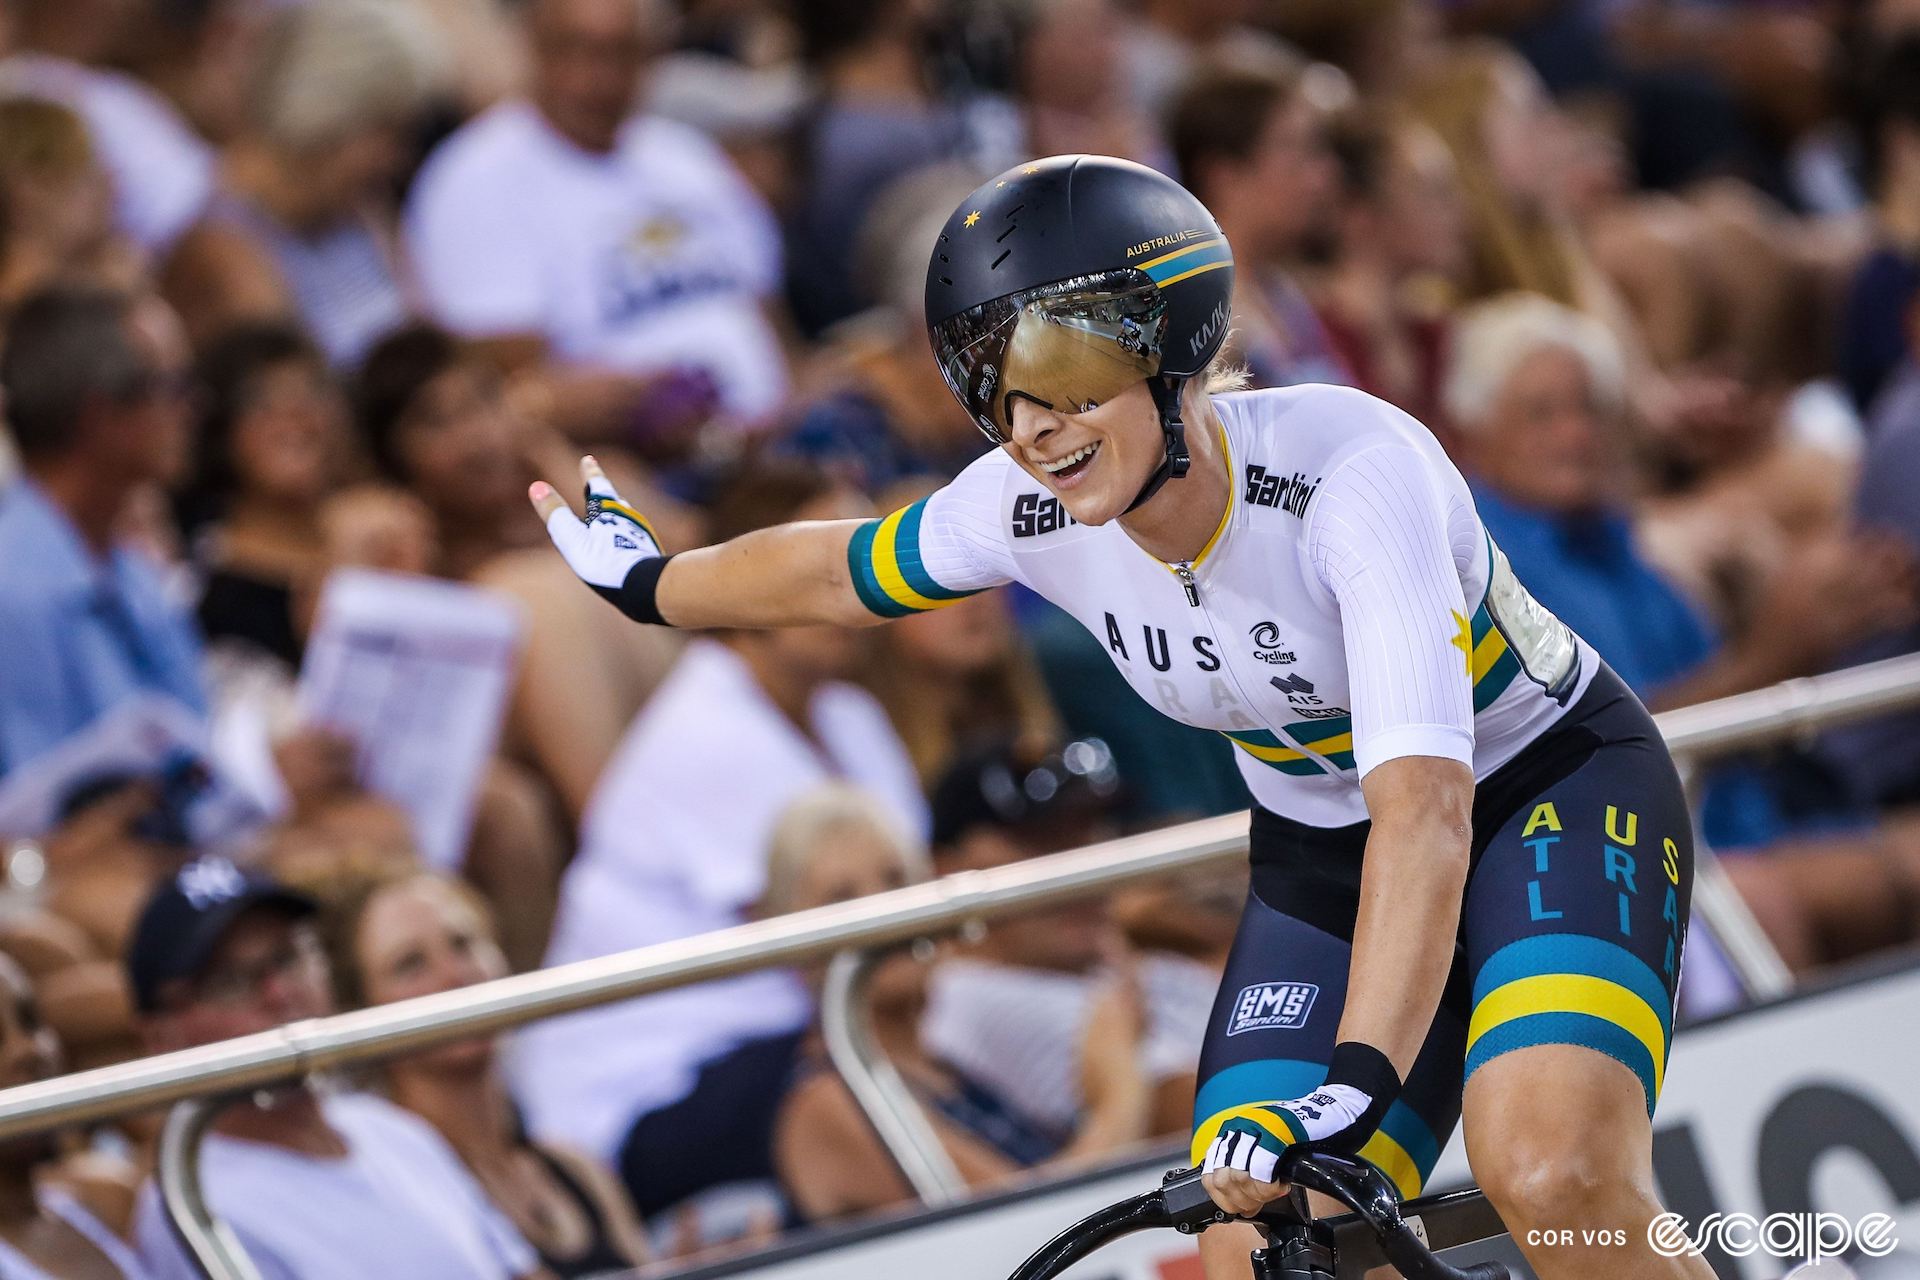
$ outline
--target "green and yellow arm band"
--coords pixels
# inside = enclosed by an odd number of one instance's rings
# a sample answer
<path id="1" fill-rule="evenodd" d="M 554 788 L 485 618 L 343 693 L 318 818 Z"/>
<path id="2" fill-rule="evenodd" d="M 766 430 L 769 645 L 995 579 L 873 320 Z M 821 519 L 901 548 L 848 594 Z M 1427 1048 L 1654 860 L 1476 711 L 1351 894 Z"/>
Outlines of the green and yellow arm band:
<path id="1" fill-rule="evenodd" d="M 883 518 L 862 523 L 854 533 L 847 554 L 853 586 L 866 609 L 879 616 L 892 618 L 949 606 L 979 592 L 972 590 L 954 590 L 938 584 L 925 567 L 920 550 L 921 522 L 926 502 L 925 498 Z"/>

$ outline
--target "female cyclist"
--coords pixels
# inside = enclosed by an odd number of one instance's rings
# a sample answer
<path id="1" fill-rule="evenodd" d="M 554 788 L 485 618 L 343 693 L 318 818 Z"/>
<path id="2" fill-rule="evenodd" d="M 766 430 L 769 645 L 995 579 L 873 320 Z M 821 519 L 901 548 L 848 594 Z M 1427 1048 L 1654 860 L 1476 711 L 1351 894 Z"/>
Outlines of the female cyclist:
<path id="1" fill-rule="evenodd" d="M 1192 1151 L 1218 1204 L 1242 1214 L 1281 1194 L 1278 1159 L 1293 1144 L 1359 1152 L 1414 1195 L 1463 1112 L 1472 1169 L 1542 1280 L 1711 1276 L 1701 1259 L 1661 1259 L 1645 1243 L 1654 1215 L 1650 1117 L 1666 1065 L 1691 878 L 1690 817 L 1672 764 L 1644 708 L 1585 644 L 1528 596 L 1480 525 L 1467 486 L 1425 427 L 1377 399 L 1328 385 L 1212 395 L 1212 368 L 1229 326 L 1233 259 L 1210 213 L 1171 179 L 1121 160 L 1069 155 L 1017 167 L 980 188 L 952 214 L 929 263 L 926 313 L 944 379 L 996 448 L 935 494 L 881 520 L 787 525 L 670 557 L 587 458 L 585 523 L 544 483 L 530 493 L 560 551 L 583 579 L 637 620 L 692 628 L 875 623 L 1018 580 L 1072 613 L 1102 642 L 1136 691 L 1172 717 L 1228 736 L 1253 794 L 1251 891 L 1202 1055 Z M 1202 1244 L 1213 1280 L 1246 1275 L 1252 1229 L 1210 1231 Z"/>

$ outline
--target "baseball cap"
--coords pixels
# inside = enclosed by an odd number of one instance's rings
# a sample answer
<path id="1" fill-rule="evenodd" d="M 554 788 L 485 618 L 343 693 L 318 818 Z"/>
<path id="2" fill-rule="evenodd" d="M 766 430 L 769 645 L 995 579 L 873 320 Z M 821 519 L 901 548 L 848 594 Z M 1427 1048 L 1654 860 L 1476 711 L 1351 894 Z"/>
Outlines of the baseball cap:
<path id="1" fill-rule="evenodd" d="M 136 1009 L 150 1014 L 160 1008 L 160 993 L 167 984 L 199 975 L 235 921 L 254 907 L 272 908 L 296 919 L 317 914 L 319 903 L 258 871 L 243 869 L 224 857 L 205 856 L 186 863 L 155 889 L 140 913 L 124 959 Z"/>
<path id="2" fill-rule="evenodd" d="M 978 826 L 1017 831 L 1042 831 L 1108 815 L 1120 797 L 1121 782 L 1111 749 L 1101 739 L 1088 737 L 1071 742 L 1056 751 L 1036 757 L 1005 741 L 964 754 L 936 781 L 931 798 L 933 845 L 947 846 Z"/>

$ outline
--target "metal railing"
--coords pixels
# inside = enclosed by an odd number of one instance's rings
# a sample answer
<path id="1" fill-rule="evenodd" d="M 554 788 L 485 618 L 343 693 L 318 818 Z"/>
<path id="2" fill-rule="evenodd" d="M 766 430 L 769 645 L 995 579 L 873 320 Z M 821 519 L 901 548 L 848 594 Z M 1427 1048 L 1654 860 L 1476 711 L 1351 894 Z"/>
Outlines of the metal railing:
<path id="1" fill-rule="evenodd" d="M 1228 864 L 1247 852 L 1247 814 L 1238 812 L 1005 867 L 956 875 L 864 899 L 370 1009 L 295 1023 L 263 1033 L 0 1091 L 0 1140 L 59 1126 L 100 1121 L 179 1101 L 286 1085 L 318 1072 L 354 1067 L 593 1006 L 761 968 L 789 965 L 926 937 L 1188 870 Z M 1887 712 L 1920 706 L 1920 654 L 1801 680 L 1662 715 L 1658 723 L 1677 757 L 1697 762 Z M 877 1056 L 855 1031 L 842 1030 L 843 1046 L 834 1056 L 915 1187 L 935 1198 L 954 1193 L 950 1162 L 908 1149 L 932 1142 L 925 1125 L 886 1116 L 912 1106 L 909 1096 L 872 1069 Z M 1786 971 L 1736 894 L 1696 894 L 1695 908 L 1753 990 L 1776 989 Z M 171 1203 L 200 1205 L 193 1148 L 208 1109 L 200 1106 L 168 1126 L 175 1139 L 161 1155 Z M 202 1261 L 215 1280 L 248 1280 L 244 1257 L 234 1267 L 212 1246 Z M 857 973 L 848 974 L 839 1007 L 859 1005 Z M 1711 854 L 1702 849 L 1697 883 L 1718 877 Z M 184 1225 L 185 1237 L 227 1234 L 205 1215 L 199 1231 Z"/>

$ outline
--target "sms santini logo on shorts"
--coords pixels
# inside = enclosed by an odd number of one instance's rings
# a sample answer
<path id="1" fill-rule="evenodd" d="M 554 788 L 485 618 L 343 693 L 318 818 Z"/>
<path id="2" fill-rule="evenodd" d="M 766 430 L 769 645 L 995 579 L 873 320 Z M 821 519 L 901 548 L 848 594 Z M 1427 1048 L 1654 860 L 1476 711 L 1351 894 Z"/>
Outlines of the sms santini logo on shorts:
<path id="1" fill-rule="evenodd" d="M 1315 984 L 1296 982 L 1257 983 L 1243 988 L 1235 1002 L 1233 1013 L 1226 1034 L 1230 1036 L 1250 1031 L 1269 1029 L 1292 1029 L 1304 1026 L 1319 989 Z"/>

